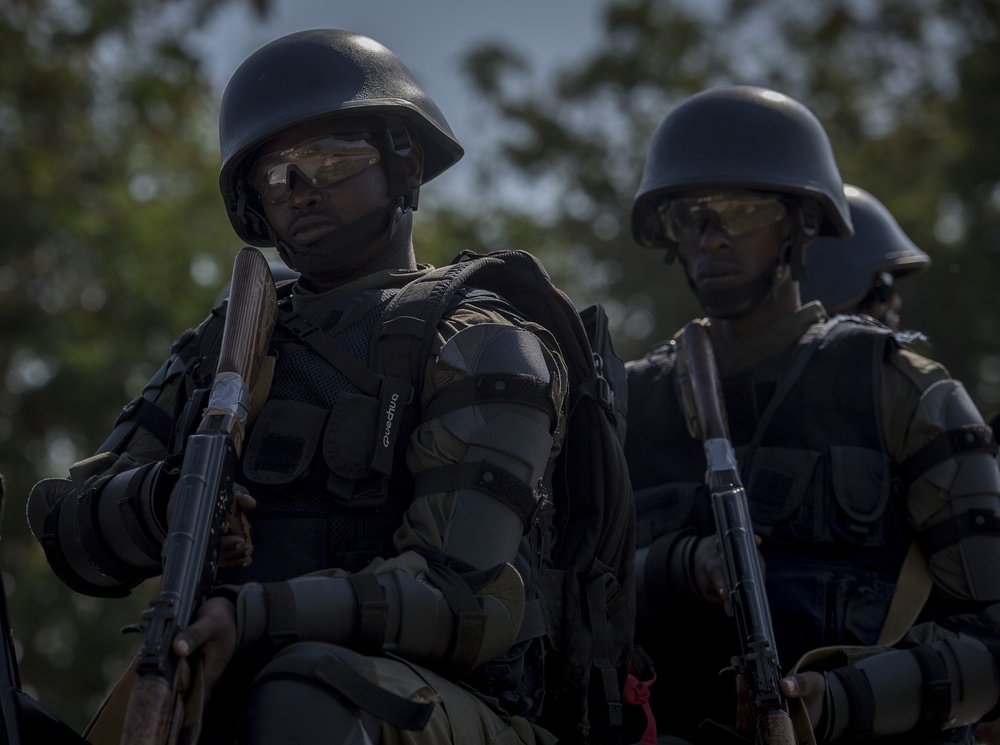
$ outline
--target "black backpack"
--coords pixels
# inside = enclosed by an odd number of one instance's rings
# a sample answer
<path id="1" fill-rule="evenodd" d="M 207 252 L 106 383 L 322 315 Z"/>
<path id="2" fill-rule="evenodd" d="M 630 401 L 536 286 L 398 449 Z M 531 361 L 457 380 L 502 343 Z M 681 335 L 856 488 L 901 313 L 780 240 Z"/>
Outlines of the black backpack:
<path id="1" fill-rule="evenodd" d="M 523 251 L 504 251 L 481 255 L 466 250 L 452 262 L 409 284 L 390 301 L 376 333 L 373 352 L 374 369 L 385 377 L 381 431 L 387 433 L 381 458 L 392 458 L 395 435 L 408 429 L 405 423 L 393 428 L 391 418 L 403 419 L 407 390 L 421 391 L 423 372 L 440 318 L 469 287 L 490 292 L 505 300 L 518 314 L 548 329 L 557 339 L 569 371 L 568 418 L 565 440 L 553 474 L 552 501 L 555 540 L 550 565 L 542 567 L 539 584 L 545 628 L 544 695 L 538 721 L 566 743 L 617 742 L 622 738 L 623 714 L 622 692 L 633 656 L 635 602 L 634 583 L 635 511 L 622 445 L 625 433 L 627 384 L 624 365 L 612 348 L 604 308 L 595 304 L 578 313 L 569 298 L 556 287 L 537 258 Z"/>

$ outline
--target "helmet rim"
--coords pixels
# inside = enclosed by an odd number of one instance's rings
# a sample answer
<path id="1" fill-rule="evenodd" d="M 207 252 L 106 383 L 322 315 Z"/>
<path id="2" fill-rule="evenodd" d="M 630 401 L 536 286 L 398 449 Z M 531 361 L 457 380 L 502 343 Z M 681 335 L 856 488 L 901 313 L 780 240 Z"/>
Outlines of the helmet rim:
<path id="1" fill-rule="evenodd" d="M 850 239 L 824 237 L 817 240 L 806 251 L 804 263 L 810 278 L 799 286 L 803 301 L 820 300 L 828 311 L 834 312 L 856 306 L 867 294 L 876 275 L 883 272 L 889 273 L 896 279 L 922 272 L 931 266 L 933 260 L 910 239 L 885 205 L 870 193 L 859 187 L 848 184 L 844 189 L 851 211 L 856 234 Z"/>
<path id="2" fill-rule="evenodd" d="M 312 29 L 289 34 L 266 44 L 247 57 L 230 78 L 220 104 L 219 127 L 221 162 L 219 178 L 220 190 L 235 232 L 253 245 L 270 246 L 269 236 L 242 216 L 248 194 L 241 194 L 242 173 L 246 160 L 263 142 L 292 127 L 351 116 L 367 116 L 382 120 L 401 120 L 414 138 L 419 139 L 424 154 L 422 183 L 427 183 L 461 159 L 465 153 L 440 110 L 400 59 L 390 49 L 364 35 L 339 29 Z"/>
<path id="3" fill-rule="evenodd" d="M 823 214 L 818 233 L 846 237 L 853 233 L 842 181 L 828 137 L 817 117 L 803 104 L 779 92 L 757 86 L 740 85 L 709 88 L 684 100 L 664 117 L 653 136 L 632 211 L 633 236 L 637 244 L 651 248 L 674 247 L 651 221 L 655 203 L 675 192 L 704 187 L 735 188 L 769 191 L 814 199 L 821 205 Z"/>

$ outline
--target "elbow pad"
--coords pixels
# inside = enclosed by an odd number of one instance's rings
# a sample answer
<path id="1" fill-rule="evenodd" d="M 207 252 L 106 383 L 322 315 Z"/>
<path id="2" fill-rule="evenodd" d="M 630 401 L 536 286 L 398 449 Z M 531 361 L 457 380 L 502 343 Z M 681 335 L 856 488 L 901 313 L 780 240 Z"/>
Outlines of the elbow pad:
<path id="1" fill-rule="evenodd" d="M 896 650 L 870 657 L 827 674 L 827 726 L 824 741 L 835 741 L 913 733 L 924 736 L 975 723 L 993 710 L 1000 698 L 1000 675 L 996 661 L 982 641 L 970 635 L 959 635 L 906 650 Z"/>
<path id="2" fill-rule="evenodd" d="M 934 427 L 940 434 L 904 462 L 901 468 L 903 483 L 910 484 L 922 479 L 932 485 L 934 495 L 943 493 L 950 498 L 950 515 L 922 532 L 920 540 L 928 558 L 949 549 L 960 557 L 955 559 L 964 571 L 970 599 L 985 602 L 1000 601 L 1000 574 L 994 568 L 1000 564 L 1000 469 L 997 462 L 996 441 L 965 389 L 955 380 L 943 380 L 928 388 L 921 399 L 917 419 Z M 936 495 L 931 504 L 916 505 L 919 519 L 940 505 Z"/>
<path id="3" fill-rule="evenodd" d="M 508 564 L 493 572 L 487 585 L 474 594 L 456 573 L 438 566 L 431 568 L 432 581 L 425 575 L 414 576 L 402 570 L 331 577 L 311 576 L 278 583 L 245 585 L 237 595 L 238 650 L 245 651 L 263 644 L 275 649 L 297 641 L 323 641 L 350 647 L 372 655 L 390 652 L 429 667 L 463 673 L 505 652 L 514 641 L 524 607 L 506 599 L 525 592 L 518 573 Z"/>
<path id="4" fill-rule="evenodd" d="M 436 367 L 437 385 L 423 412 L 427 421 L 438 419 L 456 463 L 419 472 L 416 479 L 418 496 L 455 491 L 456 496 L 443 546 L 445 553 L 482 570 L 512 560 L 522 536 L 535 521 L 542 502 L 540 486 L 553 453 L 554 435 L 560 417 L 563 387 L 558 365 L 534 333 L 512 326 L 481 324 L 462 329 L 443 345 Z"/>
<path id="5" fill-rule="evenodd" d="M 62 581 L 76 592 L 102 597 L 121 597 L 145 579 L 161 572 L 161 552 L 165 532 L 156 514 L 154 500 L 162 464 L 156 463 L 117 473 L 111 476 L 93 480 L 77 490 L 69 480 L 47 479 L 35 485 L 28 499 L 28 519 L 32 532 L 42 546 L 49 564 Z"/>

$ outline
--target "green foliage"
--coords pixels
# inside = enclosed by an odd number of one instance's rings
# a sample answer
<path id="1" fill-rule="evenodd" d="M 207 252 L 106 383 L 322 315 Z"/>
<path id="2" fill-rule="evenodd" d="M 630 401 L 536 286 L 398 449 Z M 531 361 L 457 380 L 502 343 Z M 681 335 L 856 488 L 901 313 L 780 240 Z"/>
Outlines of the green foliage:
<path id="1" fill-rule="evenodd" d="M 527 61 L 500 45 L 483 46 L 470 55 L 466 71 L 509 135 L 477 182 L 489 210 L 420 210 L 415 243 L 420 260 L 441 265 L 463 249 L 526 248 L 535 252 L 579 305 L 602 301 L 609 309 L 621 355 L 634 357 L 699 313 L 678 267 L 663 266 L 660 253 L 635 247 L 630 234 L 630 209 L 652 131 L 671 106 L 708 85 L 757 83 L 788 92 L 811 107 L 827 126 L 845 178 L 877 195 L 934 261 L 931 271 L 902 283 L 905 322 L 929 334 L 930 352 L 964 380 L 987 414 L 1000 408 L 1000 347 L 996 295 L 1000 248 L 1000 102 L 993 91 L 1000 72 L 1000 6 L 993 0 L 825 0 L 716 0 L 712 3 L 614 0 L 604 8 L 604 41 L 589 57 L 538 86 Z M 0 25 L 0 174 L 0 219 L 5 229 L 0 249 L 0 374 L 0 471 L 6 475 L 7 497 L 0 548 L 25 688 L 79 731 L 136 646 L 117 629 L 135 621 L 156 587 L 140 587 L 129 601 L 103 601 L 72 594 L 53 576 L 22 517 L 29 489 L 40 478 L 64 477 L 69 464 L 94 451 L 106 437 L 121 406 L 139 392 L 180 331 L 199 322 L 226 279 L 239 241 L 231 231 L 218 193 L 215 100 L 199 63 L 184 44 L 187 32 L 229 0 L 11 0 Z M 524 196 L 513 206 L 496 205 L 500 178 Z"/>
<path id="2" fill-rule="evenodd" d="M 200 321 L 229 273 L 237 243 L 226 218 L 217 189 L 218 151 L 214 141 L 215 101 L 198 59 L 183 46 L 186 32 L 220 2 L 104 0 L 92 3 L 14 0 L 0 26 L 0 174 L 0 219 L 5 228 L 0 257 L 0 321 L 4 334 L 0 352 L 0 469 L 7 481 L 2 557 L 24 687 L 74 728 L 82 730 L 108 686 L 122 671 L 137 643 L 117 630 L 135 621 L 156 587 L 139 587 L 128 602 L 99 600 L 72 594 L 54 577 L 27 528 L 23 513 L 29 489 L 40 478 L 65 476 L 69 464 L 93 452 L 110 432 L 120 407 L 139 392 L 180 332 Z"/>
<path id="3" fill-rule="evenodd" d="M 1000 354 L 996 294 L 1000 271 L 1000 148 L 994 132 L 1000 124 L 1000 104 L 993 90 L 1000 71 L 1000 7 L 992 0 L 948 0 L 800 3 L 793 0 L 720 0 L 711 3 L 614 0 L 604 7 L 604 39 L 594 52 L 547 82 L 530 79 L 530 65 L 498 44 L 472 51 L 464 61 L 469 80 L 494 109 L 507 136 L 482 179 L 486 190 L 499 178 L 541 179 L 557 196 L 528 201 L 491 230 L 490 247 L 521 235 L 576 301 L 609 303 L 618 349 L 625 356 L 639 355 L 655 340 L 667 338 L 698 312 L 679 267 L 660 267 L 658 253 L 636 247 L 630 234 L 630 210 L 652 132 L 673 105 L 704 88 L 728 84 L 764 85 L 787 93 L 811 107 L 827 128 L 845 180 L 873 192 L 895 215 L 903 228 L 935 261 L 930 271 L 902 283 L 905 323 L 928 334 L 931 354 L 963 380 L 987 415 L 1000 408 Z"/>

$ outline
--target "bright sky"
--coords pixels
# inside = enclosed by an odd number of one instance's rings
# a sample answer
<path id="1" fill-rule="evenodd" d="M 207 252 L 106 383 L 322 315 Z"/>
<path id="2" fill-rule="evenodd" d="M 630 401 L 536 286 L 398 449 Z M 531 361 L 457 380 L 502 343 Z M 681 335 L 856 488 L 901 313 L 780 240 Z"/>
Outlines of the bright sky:
<path id="1" fill-rule="evenodd" d="M 212 76 L 220 95 L 230 76 L 248 55 L 271 40 L 298 30 L 322 27 L 340 28 L 363 33 L 386 45 L 401 58 L 441 108 L 466 152 L 465 160 L 436 180 L 433 186 L 435 193 L 461 193 L 463 172 L 472 173 L 472 163 L 485 146 L 488 129 L 481 108 L 469 101 L 469 90 L 458 70 L 461 54 L 485 40 L 501 40 L 530 58 L 539 76 L 585 56 L 597 44 L 603 0 L 506 0 L 488 3 L 481 0 L 274 0 L 274 9 L 263 23 L 250 10 L 250 0 L 240 0 L 223 11 L 197 39 L 208 56 Z"/>

